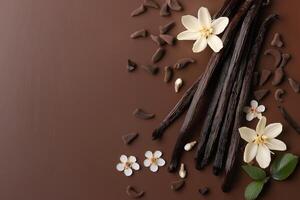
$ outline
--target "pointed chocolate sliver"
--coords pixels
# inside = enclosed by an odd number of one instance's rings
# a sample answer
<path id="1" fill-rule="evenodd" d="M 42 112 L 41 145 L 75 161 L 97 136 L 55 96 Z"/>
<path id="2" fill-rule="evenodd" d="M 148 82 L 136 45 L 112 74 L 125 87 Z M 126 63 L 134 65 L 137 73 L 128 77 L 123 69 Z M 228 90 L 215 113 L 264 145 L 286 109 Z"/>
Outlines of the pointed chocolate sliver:
<path id="1" fill-rule="evenodd" d="M 160 38 L 166 42 L 166 43 L 170 45 L 174 45 L 175 41 L 175 37 L 171 35 L 165 34 L 160 34 Z"/>
<path id="2" fill-rule="evenodd" d="M 287 53 L 283 53 L 282 55 L 282 59 L 280 64 L 279 67 L 283 67 L 282 68 L 286 66 L 290 60 L 291 59 L 291 55 Z"/>
<path id="3" fill-rule="evenodd" d="M 166 34 L 175 26 L 175 22 L 173 21 L 170 22 L 165 25 L 159 27 L 160 33 L 161 34 Z"/>
<path id="4" fill-rule="evenodd" d="M 291 78 L 288 79 L 289 83 L 289 84 L 295 93 L 299 93 L 300 91 L 300 83 Z"/>
<path id="5" fill-rule="evenodd" d="M 183 7 L 181 5 L 178 1 L 179 0 L 167 0 L 167 3 L 170 9 L 174 11 L 179 11 L 183 10 Z"/>
<path id="6" fill-rule="evenodd" d="M 173 191 L 177 191 L 181 189 L 181 187 L 182 189 L 185 184 L 185 181 L 183 180 L 178 180 L 180 181 L 175 181 L 171 183 L 171 188 Z"/>
<path id="7" fill-rule="evenodd" d="M 127 68 L 128 72 L 132 72 L 133 71 L 137 68 L 137 64 L 133 61 L 129 59 L 128 58 L 127 64 Z"/>
<path id="8" fill-rule="evenodd" d="M 264 85 L 268 80 L 270 77 L 272 73 L 272 71 L 270 70 L 265 69 L 263 70 L 262 70 L 260 78 L 259 85 L 260 86 Z"/>
<path id="9" fill-rule="evenodd" d="M 146 12 L 147 8 L 142 4 L 142 5 L 133 11 L 132 10 L 131 17 L 133 17 L 138 16 Z"/>
<path id="10" fill-rule="evenodd" d="M 160 16 L 161 16 L 165 17 L 170 15 L 171 14 L 170 9 L 167 2 L 165 2 L 162 6 L 160 10 Z"/>
<path id="11" fill-rule="evenodd" d="M 277 86 L 278 85 L 283 81 L 285 74 L 285 73 L 282 67 L 280 67 L 276 69 L 274 73 L 274 77 L 272 83 L 273 86 Z"/>
<path id="12" fill-rule="evenodd" d="M 129 145 L 136 139 L 138 138 L 139 134 L 140 133 L 132 133 L 122 136 L 122 141 L 123 139 L 124 144 Z"/>
<path id="13" fill-rule="evenodd" d="M 254 91 L 254 96 L 257 101 L 260 101 L 261 100 L 269 94 L 270 90 L 266 89 L 260 89 L 262 90 L 258 90 Z"/>
<path id="14" fill-rule="evenodd" d="M 273 38 L 271 42 L 271 46 L 277 47 L 280 48 L 284 46 L 284 44 L 281 38 L 281 35 L 279 33 L 275 33 Z"/>
<path id="15" fill-rule="evenodd" d="M 161 7 L 159 5 L 156 1 L 152 0 L 144 0 L 143 5 L 146 7 L 158 9 Z"/>
<path id="16" fill-rule="evenodd" d="M 129 36 L 133 39 L 142 38 L 143 38 L 147 37 L 148 33 L 148 31 L 144 29 L 143 29 L 136 31 Z"/>
<path id="17" fill-rule="evenodd" d="M 141 109 L 138 108 L 134 110 L 133 115 L 137 118 L 145 120 L 153 119 L 155 116 L 156 115 L 152 113 L 148 113 Z"/>
<path id="18" fill-rule="evenodd" d="M 159 62 L 164 56 L 165 54 L 165 49 L 161 47 L 160 48 L 159 47 L 153 55 L 152 58 L 152 62 L 155 63 Z"/>
<path id="19" fill-rule="evenodd" d="M 159 37 L 161 36 L 152 35 L 150 36 L 151 38 L 157 45 L 162 46 L 167 43 L 161 38 Z"/>

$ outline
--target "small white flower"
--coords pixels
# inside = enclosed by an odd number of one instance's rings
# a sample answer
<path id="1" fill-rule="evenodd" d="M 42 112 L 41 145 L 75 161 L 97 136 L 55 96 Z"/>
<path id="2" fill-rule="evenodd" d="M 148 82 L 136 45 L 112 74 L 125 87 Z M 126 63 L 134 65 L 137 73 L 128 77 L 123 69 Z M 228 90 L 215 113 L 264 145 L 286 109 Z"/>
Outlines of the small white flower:
<path id="1" fill-rule="evenodd" d="M 252 100 L 250 103 L 250 106 L 252 107 L 248 107 L 248 106 L 244 108 L 244 112 L 246 113 L 246 119 L 247 121 L 251 121 L 256 118 L 260 119 L 262 118 L 262 114 L 265 110 L 265 106 L 263 105 L 258 105 L 258 102 L 256 100 Z"/>
<path id="2" fill-rule="evenodd" d="M 193 46 L 193 52 L 198 53 L 204 50 L 207 46 L 207 43 L 211 47 L 214 52 L 219 52 L 223 47 L 223 43 L 221 39 L 217 35 L 221 34 L 229 24 L 229 17 L 222 17 L 212 20 L 209 12 L 207 8 L 201 7 L 198 11 L 198 18 L 191 15 L 187 15 L 183 16 L 181 20 L 183 25 L 187 30 L 178 34 L 177 39 L 180 40 L 196 40 Z"/>
<path id="3" fill-rule="evenodd" d="M 158 167 L 164 166 L 165 164 L 165 160 L 161 158 L 162 154 L 162 152 L 160 151 L 155 151 L 153 154 L 151 151 L 147 151 L 145 154 L 146 159 L 144 161 L 144 166 L 146 167 L 150 167 L 150 169 L 152 172 L 156 172 L 158 171 Z"/>
<path id="4" fill-rule="evenodd" d="M 139 170 L 140 168 L 139 164 L 136 162 L 137 160 L 135 156 L 131 156 L 127 157 L 126 155 L 121 155 L 120 160 L 121 162 L 116 165 L 116 168 L 117 170 L 122 172 L 123 171 L 126 176 L 131 176 L 133 174 L 133 170 Z"/>
<path id="5" fill-rule="evenodd" d="M 248 142 L 245 148 L 244 155 L 244 161 L 249 164 L 255 157 L 257 162 L 261 168 L 267 168 L 271 161 L 271 150 L 281 151 L 285 151 L 287 147 L 285 143 L 280 140 L 274 138 L 281 134 L 282 130 L 282 123 L 273 123 L 266 126 L 266 118 L 262 117 L 259 121 L 255 130 L 245 127 L 240 128 L 239 130 L 241 138 Z"/>

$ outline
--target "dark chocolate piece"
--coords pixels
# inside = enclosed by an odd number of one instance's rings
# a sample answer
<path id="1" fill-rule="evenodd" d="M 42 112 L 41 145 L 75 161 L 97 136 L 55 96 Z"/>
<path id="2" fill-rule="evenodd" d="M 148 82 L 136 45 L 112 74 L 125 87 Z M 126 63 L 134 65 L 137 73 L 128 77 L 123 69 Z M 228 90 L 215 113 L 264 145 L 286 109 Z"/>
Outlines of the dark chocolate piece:
<path id="1" fill-rule="evenodd" d="M 276 49 L 270 48 L 272 49 L 267 49 L 264 53 L 264 55 L 268 55 L 273 57 L 274 59 L 274 68 L 276 68 L 280 65 L 282 58 L 281 52 L 277 49 Z"/>
<path id="2" fill-rule="evenodd" d="M 266 69 L 262 70 L 259 83 L 259 86 L 263 86 L 268 80 L 270 77 L 272 73 L 272 71 L 270 70 L 269 70 Z"/>
<path id="3" fill-rule="evenodd" d="M 166 51 L 165 50 L 164 48 L 160 47 L 160 49 L 159 47 L 153 55 L 152 58 L 152 62 L 155 63 L 159 62 L 164 56 Z"/>
<path id="4" fill-rule="evenodd" d="M 164 82 L 168 83 L 169 82 L 172 80 L 173 74 L 173 68 L 170 66 L 166 66 L 164 69 L 164 74 L 165 72 L 164 77 Z"/>
<path id="5" fill-rule="evenodd" d="M 174 11 L 179 11 L 183 10 L 183 8 L 179 2 L 178 0 L 167 0 L 167 3 L 170 9 Z"/>
<path id="6" fill-rule="evenodd" d="M 188 66 L 188 65 L 197 62 L 192 58 L 183 58 L 179 60 L 178 60 L 176 64 L 174 65 L 174 69 L 179 70 L 180 70 Z"/>
<path id="7" fill-rule="evenodd" d="M 283 89 L 279 88 L 275 91 L 274 96 L 276 101 L 281 103 L 282 101 L 283 103 L 283 98 L 282 97 L 285 93 L 285 91 Z"/>
<path id="8" fill-rule="evenodd" d="M 280 48 L 284 46 L 284 44 L 281 38 L 281 35 L 279 33 L 275 33 L 273 38 L 271 42 L 271 46 L 277 47 Z"/>
<path id="9" fill-rule="evenodd" d="M 144 0 L 143 5 L 146 7 L 158 9 L 161 7 L 159 5 L 156 1 L 152 0 Z"/>
<path id="10" fill-rule="evenodd" d="M 160 16 L 161 16 L 165 17 L 170 15 L 171 14 L 170 9 L 167 2 L 165 2 L 161 7 L 160 12 Z"/>
<path id="11" fill-rule="evenodd" d="M 159 36 L 153 35 L 151 34 L 150 38 L 151 36 L 151 38 L 157 45 L 162 46 L 167 43 Z"/>
<path id="12" fill-rule="evenodd" d="M 282 55 L 282 59 L 280 64 L 279 67 L 283 67 L 281 68 L 285 67 L 291 58 L 291 55 L 287 53 L 283 53 Z"/>
<path id="13" fill-rule="evenodd" d="M 148 113 L 141 109 L 138 108 L 134 110 L 133 115 L 137 118 L 145 120 L 153 119 L 155 116 L 156 115 L 152 113 Z"/>
<path id="14" fill-rule="evenodd" d="M 127 64 L 127 68 L 128 72 L 132 72 L 133 71 L 137 68 L 137 64 L 133 61 L 129 59 L 128 58 Z"/>
<path id="15" fill-rule="evenodd" d="M 142 38 L 143 38 L 147 37 L 148 33 L 147 30 L 143 29 L 136 31 L 129 36 L 133 39 Z"/>
<path id="16" fill-rule="evenodd" d="M 175 37 L 171 35 L 165 34 L 160 34 L 160 38 L 166 42 L 166 43 L 170 45 L 174 45 L 175 41 Z"/>
<path id="17" fill-rule="evenodd" d="M 285 73 L 282 67 L 280 67 L 276 69 L 274 73 L 274 76 L 272 81 L 272 85 L 275 86 L 279 85 L 283 80 L 285 75 Z"/>
<path id="18" fill-rule="evenodd" d="M 136 139 L 138 138 L 139 134 L 140 133 L 129 133 L 129 134 L 122 136 L 122 141 L 123 139 L 124 144 L 129 145 Z"/>
<path id="19" fill-rule="evenodd" d="M 185 184 L 185 180 L 178 180 L 180 181 L 175 181 L 171 183 L 171 188 L 173 191 L 177 191 L 181 189 L 181 187 L 182 189 Z"/>
<path id="20" fill-rule="evenodd" d="M 128 185 L 126 189 L 126 193 L 130 198 L 137 199 L 141 198 L 145 193 L 143 190 L 139 191 L 134 187 L 130 185 Z"/>
<path id="21" fill-rule="evenodd" d="M 141 67 L 151 74 L 154 75 L 156 75 L 159 71 L 159 67 L 150 65 L 142 65 Z"/>
<path id="22" fill-rule="evenodd" d="M 299 123 L 295 121 L 292 117 L 286 110 L 283 106 L 278 106 L 280 112 L 283 116 L 287 123 L 299 134 L 300 134 L 300 127 Z"/>
<path id="23" fill-rule="evenodd" d="M 198 190 L 200 194 L 204 196 L 208 194 L 209 192 L 209 188 L 208 187 L 204 187 L 202 188 L 201 188 Z"/>
<path id="24" fill-rule="evenodd" d="M 300 83 L 291 78 L 289 78 L 288 81 L 289 81 L 289 85 L 290 85 L 294 92 L 299 93 L 300 91 Z"/>
<path id="25" fill-rule="evenodd" d="M 254 96 L 257 101 L 260 101 L 261 100 L 269 94 L 270 90 L 266 89 L 262 89 L 254 91 Z"/>
<path id="26" fill-rule="evenodd" d="M 141 6 L 134 10 L 131 14 L 132 17 L 138 16 L 146 12 L 147 9 L 146 8 L 143 4 Z"/>
<path id="27" fill-rule="evenodd" d="M 160 34 L 166 34 L 175 26 L 175 22 L 173 21 L 170 22 L 162 26 L 159 26 Z"/>

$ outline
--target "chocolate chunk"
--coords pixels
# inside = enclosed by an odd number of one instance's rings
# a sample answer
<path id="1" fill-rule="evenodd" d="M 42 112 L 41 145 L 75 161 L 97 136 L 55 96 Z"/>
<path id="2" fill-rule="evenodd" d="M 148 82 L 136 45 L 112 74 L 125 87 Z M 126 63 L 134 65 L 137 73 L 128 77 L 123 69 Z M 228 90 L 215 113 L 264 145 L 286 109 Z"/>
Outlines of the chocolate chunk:
<path id="1" fill-rule="evenodd" d="M 161 47 L 160 48 L 159 47 L 153 55 L 152 58 L 152 62 L 155 63 L 159 62 L 164 56 L 165 54 L 165 49 Z"/>
<path id="2" fill-rule="evenodd" d="M 138 16 L 146 12 L 147 8 L 142 4 L 141 6 L 134 10 L 131 14 L 132 17 Z"/>
<path id="3" fill-rule="evenodd" d="M 256 86 L 259 82 L 259 71 L 258 73 L 257 71 L 253 73 L 253 80 L 252 78 L 253 82 L 253 86 Z"/>
<path id="4" fill-rule="evenodd" d="M 124 144 L 129 145 L 136 139 L 138 138 L 139 134 L 140 133 L 132 133 L 122 136 L 122 141 L 123 139 Z"/>
<path id="5" fill-rule="evenodd" d="M 164 25 L 159 27 L 160 33 L 161 34 L 165 34 L 169 32 L 175 25 L 175 22 L 173 21 L 170 22 Z"/>
<path id="6" fill-rule="evenodd" d="M 143 190 L 139 191 L 134 187 L 130 185 L 128 185 L 126 189 L 126 192 L 129 197 L 135 199 L 141 198 L 145 193 Z"/>
<path id="7" fill-rule="evenodd" d="M 129 36 L 133 39 L 142 38 L 143 38 L 147 37 L 148 33 L 147 30 L 143 29 L 136 31 Z"/>
<path id="8" fill-rule="evenodd" d="M 291 78 L 289 78 L 288 81 L 289 81 L 289 85 L 290 85 L 294 92 L 299 93 L 300 91 L 300 83 Z"/>
<path id="9" fill-rule="evenodd" d="M 208 194 L 209 192 L 209 188 L 207 187 L 203 187 L 205 188 L 201 188 L 198 190 L 200 194 L 204 196 Z"/>
<path id="10" fill-rule="evenodd" d="M 273 86 L 276 86 L 280 84 L 284 78 L 285 74 L 283 69 L 284 68 L 280 67 L 276 69 L 274 73 L 274 77 L 272 83 Z"/>
<path id="11" fill-rule="evenodd" d="M 160 38 L 164 40 L 166 43 L 170 45 L 174 45 L 175 39 L 175 37 L 171 35 L 165 34 L 160 34 Z"/>
<path id="12" fill-rule="evenodd" d="M 266 89 L 260 89 L 262 90 L 258 90 L 254 91 L 254 96 L 257 101 L 260 101 L 261 100 L 269 94 L 270 90 Z"/>
<path id="13" fill-rule="evenodd" d="M 141 67 L 151 74 L 154 75 L 156 75 L 159 71 L 159 67 L 150 65 L 142 65 Z"/>
<path id="14" fill-rule="evenodd" d="M 279 88 L 275 91 L 274 96 L 276 101 L 279 102 L 283 102 L 283 98 L 282 97 L 285 93 L 285 91 L 283 89 Z"/>
<path id="15" fill-rule="evenodd" d="M 160 16 L 161 16 L 165 17 L 170 15 L 171 14 L 170 9 L 167 2 L 165 2 L 161 7 L 160 12 Z"/>
<path id="16" fill-rule="evenodd" d="M 282 59 L 280 64 L 279 67 L 283 67 L 281 68 L 285 67 L 291 58 L 291 55 L 287 53 L 283 53 L 282 55 Z"/>
<path id="17" fill-rule="evenodd" d="M 179 70 L 184 68 L 188 66 L 188 65 L 197 62 L 192 58 L 185 58 L 178 60 L 176 64 L 174 65 L 174 69 L 175 69 Z"/>
<path id="18" fill-rule="evenodd" d="M 185 181 L 183 180 L 178 180 L 180 181 L 175 181 L 171 183 L 171 188 L 173 191 L 177 191 L 181 189 L 181 187 L 182 189 L 185 184 Z"/>
<path id="19" fill-rule="evenodd" d="M 156 1 L 152 0 L 144 0 L 143 5 L 146 7 L 158 9 L 161 7 L 159 5 Z"/>
<path id="20" fill-rule="evenodd" d="M 153 119 L 155 116 L 156 115 L 152 113 L 148 113 L 141 109 L 138 108 L 134 110 L 133 115 L 137 118 L 146 120 Z"/>
<path id="21" fill-rule="evenodd" d="M 133 71 L 137 68 L 137 64 L 131 60 L 129 59 L 128 58 L 127 64 L 127 68 L 128 72 L 132 72 Z"/>
<path id="22" fill-rule="evenodd" d="M 157 45 L 161 46 L 165 44 L 167 43 L 161 38 L 159 37 L 161 36 L 152 35 L 150 36 L 151 38 Z"/>
<path id="23" fill-rule="evenodd" d="M 167 0 L 167 3 L 170 9 L 174 11 L 179 11 L 183 10 L 183 7 L 181 5 L 178 1 L 179 0 Z"/>
<path id="24" fill-rule="evenodd" d="M 272 73 L 272 71 L 265 69 L 263 70 L 262 70 L 260 78 L 259 85 L 260 86 L 264 85 L 268 80 L 270 77 Z"/>
<path id="25" fill-rule="evenodd" d="M 173 74 L 173 68 L 170 66 L 166 66 L 164 69 L 164 73 L 165 71 L 164 76 L 164 82 L 168 83 L 169 82 L 172 80 Z"/>
<path id="26" fill-rule="evenodd" d="M 281 35 L 279 33 L 275 33 L 273 38 L 271 42 L 271 46 L 277 47 L 280 48 L 284 46 L 284 44 L 281 38 Z"/>
<path id="27" fill-rule="evenodd" d="M 274 67 L 277 68 L 281 62 L 282 57 L 281 52 L 277 49 L 267 49 L 264 53 L 264 55 L 268 55 L 273 57 L 274 59 Z"/>

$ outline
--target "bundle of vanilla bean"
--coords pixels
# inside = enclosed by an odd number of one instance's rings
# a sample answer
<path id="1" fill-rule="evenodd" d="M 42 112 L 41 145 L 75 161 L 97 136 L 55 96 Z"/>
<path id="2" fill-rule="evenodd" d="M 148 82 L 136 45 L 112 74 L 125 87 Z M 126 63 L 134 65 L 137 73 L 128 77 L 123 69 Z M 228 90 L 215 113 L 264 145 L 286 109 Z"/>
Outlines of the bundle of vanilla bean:
<path id="1" fill-rule="evenodd" d="M 173 172 L 177 170 L 184 150 L 184 146 L 193 136 L 195 125 L 199 123 L 200 113 L 206 112 L 206 116 L 200 133 L 196 154 L 196 168 L 201 169 L 213 161 L 213 172 L 217 175 L 225 170 L 225 177 L 222 187 L 223 191 L 227 191 L 231 188 L 234 172 L 239 156 L 240 137 L 238 131 L 243 119 L 243 109 L 250 95 L 253 74 L 266 33 L 270 25 L 278 17 L 275 15 L 271 15 L 262 20 L 262 12 L 265 6 L 264 0 L 226 0 L 223 6 L 214 17 L 226 16 L 230 18 L 230 23 L 222 37 L 224 46 L 223 50 L 218 53 L 213 53 L 204 73 L 199 78 L 185 93 L 172 110 L 153 133 L 153 139 L 158 139 L 162 137 L 166 129 L 180 116 L 186 111 L 187 112 L 176 143 L 173 152 L 168 171 Z M 204 106 L 203 101 L 208 96 L 213 96 L 209 100 L 209 106 Z"/>

